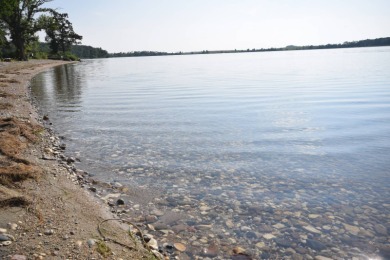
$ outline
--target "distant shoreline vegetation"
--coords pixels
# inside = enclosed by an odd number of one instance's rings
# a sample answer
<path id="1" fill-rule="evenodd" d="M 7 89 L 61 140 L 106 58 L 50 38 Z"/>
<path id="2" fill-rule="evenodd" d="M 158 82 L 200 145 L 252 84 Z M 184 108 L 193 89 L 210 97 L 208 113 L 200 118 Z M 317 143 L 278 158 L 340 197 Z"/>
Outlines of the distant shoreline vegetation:
<path id="1" fill-rule="evenodd" d="M 346 48 L 369 47 L 373 47 L 390 46 L 390 37 L 384 37 L 386 38 L 369 39 L 357 41 L 347 42 L 340 44 L 313 45 L 304 46 L 300 46 L 290 45 L 285 47 L 279 48 L 269 48 L 238 50 L 215 50 L 211 51 L 207 50 L 190 52 L 168 52 L 146 51 L 138 51 L 123 53 L 125 52 L 115 53 L 111 53 L 106 56 L 111 58 L 120 57 L 131 57 L 154 56 L 182 55 L 185 55 L 214 54 L 231 53 L 261 52 L 281 51 L 304 50 L 329 49 Z"/>
<path id="2" fill-rule="evenodd" d="M 70 48 L 70 53 L 82 59 L 108 58 L 127 57 L 161 56 L 184 55 L 214 54 L 231 53 L 263 52 L 282 51 L 305 50 L 328 49 L 346 48 L 369 47 L 373 47 L 390 46 L 390 37 L 384 37 L 386 38 L 369 39 L 357 41 L 347 42 L 340 44 L 313 45 L 303 46 L 290 45 L 282 48 L 265 48 L 257 49 L 235 50 L 217 50 L 211 51 L 207 50 L 188 52 L 169 52 L 147 51 L 119 52 L 121 53 L 111 53 L 101 48 L 83 45 L 72 45 Z M 50 53 L 50 47 L 48 43 L 39 43 L 39 51 L 45 53 Z"/>

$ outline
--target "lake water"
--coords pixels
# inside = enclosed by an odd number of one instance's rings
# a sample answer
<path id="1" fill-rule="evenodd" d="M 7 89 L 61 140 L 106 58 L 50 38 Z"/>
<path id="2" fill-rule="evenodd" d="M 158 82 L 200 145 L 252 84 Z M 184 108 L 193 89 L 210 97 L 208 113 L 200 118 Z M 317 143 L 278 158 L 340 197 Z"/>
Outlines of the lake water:
<path id="1" fill-rule="evenodd" d="M 233 248 L 240 245 L 253 259 L 306 259 L 320 255 L 336 259 L 378 257 L 389 257 L 390 201 L 390 47 L 207 55 L 126 58 L 86 60 L 78 64 L 62 66 L 40 74 L 32 81 L 32 91 L 43 114 L 48 114 L 55 131 L 66 139 L 67 154 L 81 159 L 77 166 L 94 175 L 96 179 L 110 183 L 118 182 L 130 189 L 122 195 L 130 212 L 123 210 L 121 217 L 135 219 L 158 240 L 162 250 L 172 256 L 179 253 L 163 245 L 181 242 L 187 245 L 186 251 L 180 254 L 181 259 L 200 257 L 224 259 L 231 257 Z M 115 191 L 101 189 L 96 196 L 102 196 Z"/>

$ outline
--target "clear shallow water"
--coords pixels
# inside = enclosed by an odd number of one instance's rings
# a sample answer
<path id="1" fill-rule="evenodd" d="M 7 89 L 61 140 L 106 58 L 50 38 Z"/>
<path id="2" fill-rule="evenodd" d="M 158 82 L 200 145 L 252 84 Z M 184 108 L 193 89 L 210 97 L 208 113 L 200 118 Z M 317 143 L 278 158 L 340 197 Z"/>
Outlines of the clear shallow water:
<path id="1" fill-rule="evenodd" d="M 32 89 L 43 113 L 48 114 L 56 131 L 66 137 L 67 152 L 82 159 L 80 167 L 94 174 L 96 178 L 107 182 L 118 181 L 136 191 L 126 197 L 135 215 L 152 215 L 157 209 L 166 213 L 154 223 L 166 225 L 163 229 L 175 230 L 176 225 L 185 225 L 184 231 L 175 232 L 188 246 L 188 255 L 214 256 L 207 253 L 211 244 L 216 246 L 219 257 L 226 257 L 235 245 L 241 245 L 255 258 L 289 257 L 288 249 L 292 248 L 297 255 L 349 256 L 353 254 L 377 255 L 381 246 L 387 243 L 388 233 L 378 232 L 379 225 L 389 229 L 390 191 L 390 47 L 375 48 L 212 55 L 152 57 L 90 60 L 74 65 L 63 66 L 41 74 L 34 79 Z M 171 234 L 159 239 L 173 244 L 178 238 Z M 307 240 L 313 239 L 326 246 L 319 251 Z M 212 224 L 211 230 L 196 229 L 201 224 Z M 306 226 L 315 227 L 320 233 L 307 231 Z M 346 225 L 357 227 L 360 232 L 353 232 Z M 280 239 L 291 242 L 288 246 L 283 245 Z M 265 234 L 272 234 L 276 238 L 266 239 Z M 367 239 L 373 240 L 372 245 L 367 246 Z M 266 248 L 257 245 L 264 242 Z M 354 246 L 360 252 L 353 252 Z"/>

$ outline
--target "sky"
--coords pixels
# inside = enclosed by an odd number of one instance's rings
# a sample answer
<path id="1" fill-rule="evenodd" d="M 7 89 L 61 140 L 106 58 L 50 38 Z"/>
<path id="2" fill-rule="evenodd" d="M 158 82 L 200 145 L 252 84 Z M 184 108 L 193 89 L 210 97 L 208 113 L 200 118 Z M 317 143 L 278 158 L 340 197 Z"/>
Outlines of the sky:
<path id="1" fill-rule="evenodd" d="M 284 47 L 288 45 L 315 45 L 384 37 L 390 37 L 390 0 L 110 0 L 54 0 L 44 6 L 55 8 L 61 12 L 68 13 L 75 31 L 83 36 L 82 44 L 103 48 L 109 52 L 152 51 L 165 51 L 169 52 L 188 51 L 244 49 L 279 47 Z"/>

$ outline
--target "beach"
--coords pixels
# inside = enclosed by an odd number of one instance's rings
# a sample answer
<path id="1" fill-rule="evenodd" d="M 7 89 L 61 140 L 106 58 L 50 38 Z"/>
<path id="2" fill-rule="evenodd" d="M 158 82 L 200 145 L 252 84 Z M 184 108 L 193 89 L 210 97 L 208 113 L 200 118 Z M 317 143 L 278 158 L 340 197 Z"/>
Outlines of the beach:
<path id="1" fill-rule="evenodd" d="M 141 245 L 138 240 L 128 234 L 129 225 L 120 224 L 116 221 L 102 221 L 114 218 L 107 205 L 93 197 L 88 190 L 81 187 L 87 177 L 87 173 L 75 168 L 73 164 L 75 158 L 66 158 L 63 153 L 66 148 L 61 139 L 43 125 L 50 125 L 50 120 L 47 116 L 39 115 L 32 102 L 29 89 L 29 82 L 37 74 L 54 67 L 69 63 L 64 61 L 38 60 L 34 60 L 26 62 L 0 62 L 0 245 L 0 259 L 101 259 L 105 258 L 114 259 L 139 259 L 143 257 L 152 257 L 152 254 Z M 120 241 L 121 245 L 112 241 Z M 104 242 L 103 236 L 107 238 Z"/>

